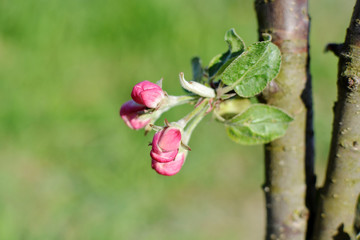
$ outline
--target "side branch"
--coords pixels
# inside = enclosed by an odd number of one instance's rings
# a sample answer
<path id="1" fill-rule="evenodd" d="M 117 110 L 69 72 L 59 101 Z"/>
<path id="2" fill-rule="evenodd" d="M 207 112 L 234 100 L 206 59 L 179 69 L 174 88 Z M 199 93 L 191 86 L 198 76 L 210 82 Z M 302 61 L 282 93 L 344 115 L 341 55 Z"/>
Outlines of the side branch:
<path id="1" fill-rule="evenodd" d="M 316 221 L 314 240 L 343 239 L 350 239 L 354 232 L 353 228 L 357 197 L 360 192 L 360 130 L 359 126 L 360 120 L 360 0 L 356 2 L 350 25 L 347 31 L 345 42 L 342 46 L 339 56 L 338 84 L 338 99 L 334 107 L 334 117 L 332 139 L 326 176 L 324 185 L 320 192 L 320 201 Z"/>
<path id="2" fill-rule="evenodd" d="M 266 239 L 284 239 L 301 240 L 305 239 L 308 214 L 305 204 L 306 187 L 305 182 L 305 158 L 306 136 L 306 107 L 301 97 L 309 76 L 307 72 L 308 66 L 308 41 L 309 19 L 307 9 L 307 0 L 296 0 L 292 1 L 282 0 L 272 1 L 256 0 L 255 5 L 259 27 L 259 34 L 268 33 L 272 35 L 273 42 L 278 45 L 282 53 L 282 66 L 279 76 L 269 86 L 263 94 L 263 98 L 267 103 L 284 109 L 294 117 L 294 121 L 290 125 L 285 136 L 265 146 L 265 174 L 266 178 L 264 186 L 267 210 L 267 226 Z M 303 97 L 311 97 L 311 83 L 308 82 L 309 90 Z M 306 168 L 313 171 L 312 159 L 310 165 Z M 312 138 L 312 128 L 309 133 Z M 312 182 L 313 172 L 310 177 Z M 311 101 L 306 102 L 311 105 Z"/>

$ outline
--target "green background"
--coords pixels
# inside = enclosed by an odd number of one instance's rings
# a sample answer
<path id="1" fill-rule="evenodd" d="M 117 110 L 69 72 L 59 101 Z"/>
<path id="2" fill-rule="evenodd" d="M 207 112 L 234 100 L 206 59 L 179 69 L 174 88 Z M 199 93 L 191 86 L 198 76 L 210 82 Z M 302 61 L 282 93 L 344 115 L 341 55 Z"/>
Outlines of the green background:
<path id="1" fill-rule="evenodd" d="M 261 239 L 264 234 L 264 198 L 260 187 L 263 181 L 262 146 L 250 147 L 240 146 L 228 139 L 223 127 L 208 116 L 189 142 L 192 149 L 181 172 L 174 177 L 164 177 L 156 174 L 150 167 L 149 145 L 153 134 L 144 137 L 142 131 L 131 131 L 121 120 L 118 114 L 121 104 L 128 100 L 133 85 L 143 80 L 157 81 L 164 76 L 163 88 L 171 95 L 183 94 L 178 81 L 178 73 L 182 71 L 190 77 L 190 57 L 201 56 L 205 64 L 216 54 L 225 51 L 227 47 L 223 39 L 226 30 L 233 27 L 248 45 L 257 40 L 257 24 L 252 0 L 230 0 L 216 1 L 192 0 L 0 0 L 0 239 L 217 239 Z M 314 84 L 317 170 L 318 182 L 322 183 L 330 139 L 333 103 L 336 98 L 337 59 L 331 53 L 323 54 L 327 42 L 342 42 L 355 0 L 310 0 L 311 26 L 311 66 Z M 179 107 L 165 115 L 169 121 L 176 121 L 188 111 L 188 107 Z"/>

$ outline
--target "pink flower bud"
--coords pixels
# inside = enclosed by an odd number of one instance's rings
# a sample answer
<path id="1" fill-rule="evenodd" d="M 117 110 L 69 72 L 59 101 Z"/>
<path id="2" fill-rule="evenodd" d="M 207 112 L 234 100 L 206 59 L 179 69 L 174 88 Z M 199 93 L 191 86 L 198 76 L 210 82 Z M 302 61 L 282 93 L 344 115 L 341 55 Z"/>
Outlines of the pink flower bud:
<path id="1" fill-rule="evenodd" d="M 146 106 L 138 104 L 131 100 L 122 105 L 120 111 L 120 115 L 121 117 L 129 127 L 136 130 L 139 129 L 144 128 L 151 120 L 151 118 L 142 119 L 140 118 L 141 114 L 139 112 L 146 110 Z"/>
<path id="2" fill-rule="evenodd" d="M 165 95 L 161 87 L 154 83 L 148 81 L 144 81 L 135 85 L 132 91 L 131 96 L 134 101 L 140 104 L 144 105 L 149 108 L 156 108 L 161 101 L 165 96 Z"/>
<path id="3" fill-rule="evenodd" d="M 156 161 L 153 158 L 152 163 L 152 168 L 158 173 L 162 175 L 169 176 L 175 175 L 175 174 L 179 172 L 184 163 L 185 158 L 185 154 L 183 153 L 179 153 L 173 161 L 165 163 L 163 163 Z"/>
<path id="4" fill-rule="evenodd" d="M 152 143 L 152 149 L 150 153 L 151 158 L 156 161 L 163 163 L 173 161 L 178 153 L 181 141 L 181 133 L 180 129 L 173 127 L 167 127 L 162 130 L 156 133 L 154 136 Z"/>

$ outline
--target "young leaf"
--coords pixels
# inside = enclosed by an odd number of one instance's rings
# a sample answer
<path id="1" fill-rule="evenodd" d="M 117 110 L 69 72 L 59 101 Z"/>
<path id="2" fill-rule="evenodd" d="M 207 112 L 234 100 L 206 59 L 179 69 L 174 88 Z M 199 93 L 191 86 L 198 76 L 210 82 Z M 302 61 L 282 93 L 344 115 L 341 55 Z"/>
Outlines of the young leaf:
<path id="1" fill-rule="evenodd" d="M 188 91 L 192 93 L 194 93 L 200 96 L 208 98 L 214 98 L 216 95 L 214 89 L 213 89 L 202 84 L 194 81 L 189 81 L 185 80 L 184 75 L 182 72 L 179 75 L 180 83 L 183 88 Z"/>
<path id="2" fill-rule="evenodd" d="M 233 61 L 224 71 L 222 75 L 222 81 L 233 89 L 239 96 L 246 97 L 251 97 L 262 92 L 268 83 L 276 77 L 280 70 L 281 60 L 281 53 L 277 46 L 269 41 L 266 41 L 253 44 L 242 54 Z"/>
<path id="3" fill-rule="evenodd" d="M 225 40 L 228 44 L 229 47 L 229 51 L 232 53 L 243 52 L 245 48 L 245 44 L 242 39 L 238 36 L 233 28 L 229 30 L 228 30 L 225 35 Z"/>
<path id="4" fill-rule="evenodd" d="M 288 123 L 293 120 L 290 116 L 281 110 L 275 107 L 267 105 L 261 104 L 254 104 L 242 113 L 225 122 L 227 132 L 230 138 L 236 142 L 249 145 L 267 143 L 271 141 L 284 135 L 288 126 Z"/>
<path id="5" fill-rule="evenodd" d="M 219 70 L 226 62 L 231 53 L 229 52 L 231 51 L 228 51 L 222 54 L 219 54 L 212 58 L 209 64 L 208 68 L 209 78 L 212 79 L 216 77 L 217 75 L 221 75 L 219 74 L 217 74 Z"/>
<path id="6" fill-rule="evenodd" d="M 203 72 L 204 74 L 201 61 L 199 57 L 193 57 L 191 61 L 193 77 L 193 81 L 200 82 L 202 82 Z"/>
<path id="7" fill-rule="evenodd" d="M 216 55 L 210 62 L 208 67 L 209 77 L 211 79 L 215 78 L 215 77 L 220 75 L 229 64 L 238 56 L 242 53 L 244 52 L 245 46 L 245 45 L 242 39 L 238 36 L 233 28 L 229 30 L 228 30 L 225 35 L 225 40 L 228 44 L 229 49 L 226 53 Z"/>

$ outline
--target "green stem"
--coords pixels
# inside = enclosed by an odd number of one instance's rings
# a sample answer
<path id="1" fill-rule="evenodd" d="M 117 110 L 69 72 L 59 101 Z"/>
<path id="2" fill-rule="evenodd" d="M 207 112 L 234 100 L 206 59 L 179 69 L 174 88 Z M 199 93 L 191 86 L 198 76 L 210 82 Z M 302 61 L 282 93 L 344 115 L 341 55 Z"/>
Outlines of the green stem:
<path id="1" fill-rule="evenodd" d="M 234 89 L 234 85 L 230 86 L 227 86 L 220 88 L 217 89 L 217 97 L 220 97 L 229 92 L 233 90 Z"/>
<path id="2" fill-rule="evenodd" d="M 188 144 L 189 141 L 192 133 L 193 131 L 202 120 L 205 116 L 207 113 L 207 111 L 209 108 L 208 100 L 204 100 L 204 101 L 205 102 L 198 106 L 199 111 L 198 109 L 197 113 L 192 117 L 194 117 L 190 123 L 187 126 L 184 132 L 182 141 L 183 139 L 184 144 Z"/>
<path id="3" fill-rule="evenodd" d="M 164 108 L 170 108 L 181 105 L 192 102 L 193 102 L 200 98 L 197 96 L 190 96 L 186 95 L 182 96 L 170 96 L 169 94 L 167 101 L 168 101 L 166 107 Z"/>
<path id="4" fill-rule="evenodd" d="M 208 99 L 204 99 L 199 105 L 195 107 L 195 109 L 186 116 L 177 122 L 177 123 L 181 128 L 185 128 L 185 127 L 190 120 L 194 117 L 200 112 L 201 112 L 203 108 L 207 105 L 209 101 Z"/>
<path id="5" fill-rule="evenodd" d="M 186 116 L 180 120 L 176 123 L 179 127 L 185 129 L 182 138 L 182 143 L 187 144 L 193 131 L 202 119 L 205 116 L 206 112 L 210 106 L 209 103 L 210 100 L 207 98 L 203 100 L 202 101 L 199 105 L 195 107 L 195 109 Z"/>
<path id="6" fill-rule="evenodd" d="M 182 105 L 188 103 L 192 103 L 198 100 L 200 98 L 197 96 L 190 96 L 184 95 L 186 96 L 168 96 L 166 100 L 167 101 L 162 108 L 162 106 L 160 106 L 160 108 L 148 113 L 143 115 L 143 118 L 147 118 L 149 114 L 150 116 L 151 114 L 152 122 L 150 123 L 155 123 L 158 118 L 164 113 L 176 106 Z"/>

